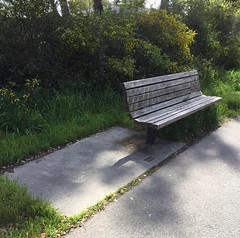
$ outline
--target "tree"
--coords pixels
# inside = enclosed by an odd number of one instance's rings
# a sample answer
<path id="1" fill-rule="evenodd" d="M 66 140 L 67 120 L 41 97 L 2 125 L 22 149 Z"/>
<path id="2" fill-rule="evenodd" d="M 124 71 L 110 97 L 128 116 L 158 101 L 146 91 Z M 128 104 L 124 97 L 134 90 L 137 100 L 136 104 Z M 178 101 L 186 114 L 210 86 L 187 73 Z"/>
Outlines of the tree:
<path id="1" fill-rule="evenodd" d="M 66 16 L 70 15 L 70 10 L 69 9 L 67 0 L 59 0 L 60 5 L 62 14 L 62 16 Z"/>
<path id="2" fill-rule="evenodd" d="M 102 12 L 103 10 L 102 0 L 94 0 L 94 2 L 93 7 L 95 11 L 97 11 Z"/>
<path id="3" fill-rule="evenodd" d="M 169 0 L 161 0 L 161 4 L 160 8 L 163 9 L 167 10 L 169 7 Z"/>
<path id="4" fill-rule="evenodd" d="M 59 15 L 59 12 L 58 12 L 55 0 L 49 0 L 50 3 L 53 11 L 56 15 Z"/>

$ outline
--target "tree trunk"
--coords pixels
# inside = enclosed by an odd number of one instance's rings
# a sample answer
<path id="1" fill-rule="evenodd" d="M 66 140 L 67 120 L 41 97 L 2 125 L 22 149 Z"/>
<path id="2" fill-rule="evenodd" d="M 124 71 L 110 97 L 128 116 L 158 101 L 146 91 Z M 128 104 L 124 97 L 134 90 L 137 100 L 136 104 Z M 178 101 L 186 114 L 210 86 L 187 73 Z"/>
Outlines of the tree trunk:
<path id="1" fill-rule="evenodd" d="M 97 11 L 102 12 L 103 10 L 102 0 L 93 0 L 94 2 L 94 3 L 93 7 L 95 11 Z"/>
<path id="2" fill-rule="evenodd" d="M 59 0 L 61 8 L 62 16 L 66 16 L 70 15 L 70 10 L 69 9 L 67 0 Z"/>
<path id="3" fill-rule="evenodd" d="M 57 7 L 55 1 L 56 0 L 52 0 L 48 1 L 50 2 L 54 15 L 55 14 L 59 16 L 59 11 L 58 13 Z"/>
<path id="4" fill-rule="evenodd" d="M 168 10 L 169 6 L 169 0 L 161 0 L 161 4 L 160 8 L 163 9 Z"/>

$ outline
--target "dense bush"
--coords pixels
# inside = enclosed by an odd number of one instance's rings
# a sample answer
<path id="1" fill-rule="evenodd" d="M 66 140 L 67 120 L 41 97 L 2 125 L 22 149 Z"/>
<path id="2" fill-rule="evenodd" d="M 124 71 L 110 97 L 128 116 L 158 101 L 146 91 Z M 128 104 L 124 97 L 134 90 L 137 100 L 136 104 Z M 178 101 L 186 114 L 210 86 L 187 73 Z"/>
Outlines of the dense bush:
<path id="1" fill-rule="evenodd" d="M 47 1 L 26 1 L 28 0 L 12 1 L 9 0 L 7 5 L 0 5 L 0 70 L 0 84 L 7 84 L 7 82 L 24 83 L 27 78 L 34 78 L 38 76 L 50 81 L 49 84 L 51 84 L 57 76 L 59 66 L 57 63 L 57 57 L 56 50 L 58 47 L 58 39 L 56 36 L 56 31 L 62 23 L 62 19 L 57 15 L 51 12 L 51 8 Z"/>
<path id="2" fill-rule="evenodd" d="M 182 17 L 183 22 L 191 29 L 195 30 L 197 34 L 195 39 L 195 43 L 192 47 L 192 51 L 195 56 L 200 56 L 209 60 L 216 66 L 223 67 L 227 69 L 232 68 L 239 68 L 240 60 L 240 13 L 239 11 L 240 1 L 214 0 L 173 0 L 168 3 L 166 7 L 168 11 L 178 14 Z"/>
<path id="3" fill-rule="evenodd" d="M 164 11 L 152 11 L 151 14 L 143 12 L 139 15 L 137 23 L 139 32 L 138 33 L 144 40 L 148 41 L 157 46 L 162 50 L 163 54 L 169 56 L 170 60 L 168 67 L 168 72 L 175 71 L 173 72 L 183 71 L 185 66 L 192 66 L 193 56 L 190 51 L 190 46 L 193 42 L 193 40 L 195 33 L 189 29 L 180 21 L 172 14 L 168 14 Z"/>
<path id="4" fill-rule="evenodd" d="M 119 88 L 119 82 L 125 81 L 129 79 L 181 71 L 191 66 L 193 57 L 190 52 L 190 46 L 193 42 L 194 32 L 190 30 L 174 16 L 163 11 L 129 11 L 123 10 L 118 13 L 110 10 L 99 14 L 79 12 L 67 17 L 61 17 L 52 10 L 51 5 L 47 0 L 43 1 L 27 0 L 16 1 L 12 0 L 10 5 L 0 8 L 0 21 L 4 23 L 0 27 L 0 83 L 14 82 L 24 84 L 26 78 L 33 78 L 38 77 L 44 87 L 60 89 L 67 88 L 81 89 L 86 88 L 101 88 L 107 85 Z M 152 34 L 153 30 L 156 34 Z"/>

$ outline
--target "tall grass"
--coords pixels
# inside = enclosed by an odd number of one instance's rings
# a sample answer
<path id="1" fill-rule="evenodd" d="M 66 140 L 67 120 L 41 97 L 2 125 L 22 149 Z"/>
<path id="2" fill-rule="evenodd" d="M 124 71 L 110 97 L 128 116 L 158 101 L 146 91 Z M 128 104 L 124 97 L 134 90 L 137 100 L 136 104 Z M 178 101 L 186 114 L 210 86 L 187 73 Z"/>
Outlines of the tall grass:
<path id="1" fill-rule="evenodd" d="M 132 125 L 132 123 L 127 117 L 124 108 L 123 100 L 121 95 L 110 89 L 108 89 L 102 92 L 96 92 L 89 94 L 76 92 L 74 93 L 65 91 L 65 92 L 55 94 L 50 100 L 47 96 L 45 100 L 37 99 L 34 108 L 34 113 L 39 114 L 40 122 L 42 126 L 40 130 L 34 130 L 35 126 L 34 123 L 27 128 L 22 129 L 25 122 L 23 120 L 21 123 L 15 124 L 16 131 L 13 133 L 2 131 L 0 134 L 0 166 L 4 166 L 18 161 L 26 157 L 36 154 L 40 151 L 46 151 L 51 147 L 55 147 L 66 143 L 102 130 L 117 124 L 125 126 Z"/>
<path id="2" fill-rule="evenodd" d="M 240 71 L 229 71 L 217 70 L 215 76 L 212 81 L 211 79 L 208 85 L 204 87 L 203 91 L 208 95 L 216 95 L 222 97 L 222 101 L 218 106 L 218 113 L 219 119 L 220 121 L 227 117 L 232 117 L 236 116 L 240 114 Z"/>

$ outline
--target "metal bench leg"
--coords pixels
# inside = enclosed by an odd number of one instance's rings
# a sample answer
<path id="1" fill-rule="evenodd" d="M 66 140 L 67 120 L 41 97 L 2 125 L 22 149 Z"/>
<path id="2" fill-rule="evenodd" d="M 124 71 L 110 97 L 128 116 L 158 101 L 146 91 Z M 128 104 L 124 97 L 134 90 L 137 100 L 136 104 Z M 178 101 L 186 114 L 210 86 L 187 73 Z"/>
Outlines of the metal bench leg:
<path id="1" fill-rule="evenodd" d="M 155 143 L 155 135 L 156 129 L 154 129 L 150 127 L 147 128 L 146 143 L 152 145 Z"/>

